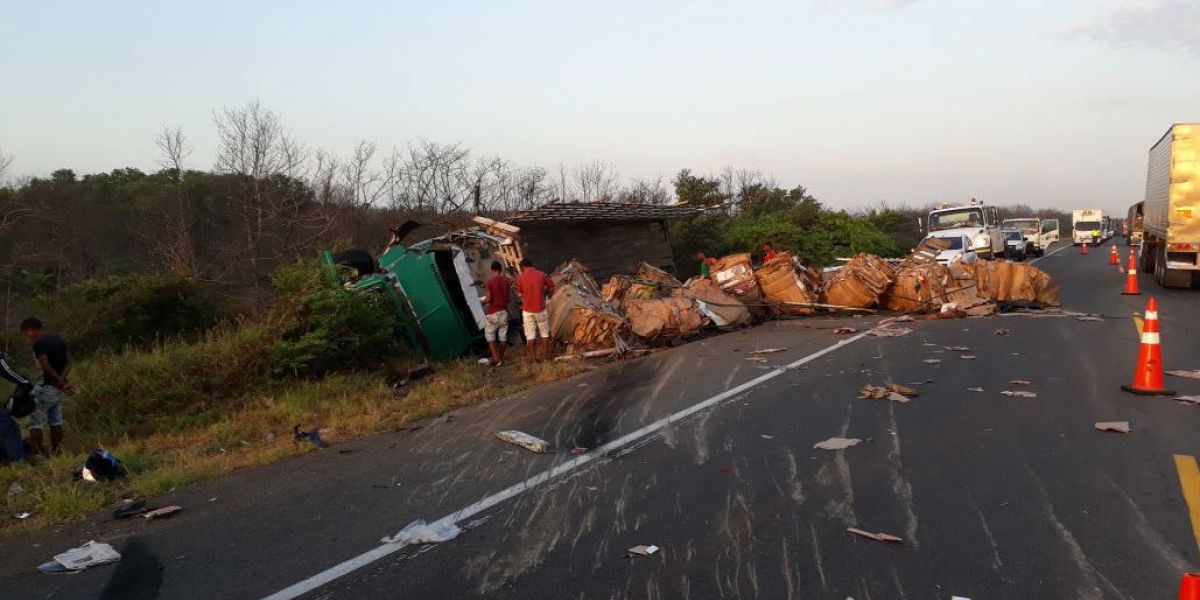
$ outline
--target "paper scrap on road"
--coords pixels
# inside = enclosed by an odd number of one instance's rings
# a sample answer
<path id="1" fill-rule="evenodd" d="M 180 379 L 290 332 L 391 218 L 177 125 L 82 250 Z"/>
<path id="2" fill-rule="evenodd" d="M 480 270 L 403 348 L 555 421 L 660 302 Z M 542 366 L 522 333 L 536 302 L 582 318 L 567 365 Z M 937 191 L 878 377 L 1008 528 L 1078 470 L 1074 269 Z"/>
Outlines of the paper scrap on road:
<path id="1" fill-rule="evenodd" d="M 970 351 L 970 348 L 965 346 L 943 346 L 944 349 L 949 351 L 964 352 Z"/>
<path id="2" fill-rule="evenodd" d="M 1000 392 L 1001 394 L 1012 397 L 1034 398 L 1038 397 L 1036 393 L 1022 390 L 1014 391 L 1010 391 L 1006 390 Z"/>
<path id="3" fill-rule="evenodd" d="M 1088 316 L 1082 316 L 1076 317 L 1076 320 L 1081 321 L 1096 322 L 1100 322 L 1105 320 L 1101 317 L 1086 315 Z"/>
<path id="4" fill-rule="evenodd" d="M 833 330 L 833 334 L 851 334 L 856 333 L 859 331 L 857 328 L 849 327 L 838 327 Z"/>
<path id="5" fill-rule="evenodd" d="M 627 552 L 634 555 L 649 556 L 654 554 L 660 550 L 656 545 L 638 545 L 628 549 Z"/>
<path id="6" fill-rule="evenodd" d="M 889 383 L 887 387 L 890 391 L 910 397 L 916 397 L 920 395 L 920 392 L 912 388 L 896 383 Z"/>
<path id="7" fill-rule="evenodd" d="M 1021 379 L 1013 379 L 1015 380 L 1010 380 L 1009 384 L 1020 385 L 1031 385 L 1032 381 Z"/>
<path id="8" fill-rule="evenodd" d="M 930 358 L 932 359 L 924 359 L 923 362 L 927 364 L 937 364 L 942 362 L 941 359 L 934 359 Z"/>
<path id="9" fill-rule="evenodd" d="M 859 391 L 859 398 L 876 399 L 884 399 L 903 403 L 908 402 L 910 397 L 914 397 L 919 396 L 919 392 L 912 388 L 898 384 L 890 383 L 885 387 L 870 385 L 865 385 Z"/>
<path id="10" fill-rule="evenodd" d="M 535 453 L 545 453 L 549 452 L 550 447 L 548 442 L 520 431 L 512 430 L 507 430 L 496 433 L 496 437 L 501 440 L 524 448 Z"/>
<path id="11" fill-rule="evenodd" d="M 962 359 L 971 360 L 976 359 L 976 355 L 970 355 L 964 354 L 959 356 Z"/>
<path id="12" fill-rule="evenodd" d="M 1119 421 L 1117 422 L 1095 422 L 1095 429 L 1102 431 L 1108 431 L 1120 433 L 1128 433 L 1130 430 L 1130 425 L 1128 421 Z"/>
<path id="13" fill-rule="evenodd" d="M 887 328 L 881 327 L 869 331 L 868 334 L 875 337 L 900 337 L 910 333 L 914 330 L 907 328 Z"/>
<path id="14" fill-rule="evenodd" d="M 394 536 L 381 538 L 380 543 L 408 545 L 415 544 L 439 543 L 451 540 L 458 536 L 460 529 L 454 522 L 444 518 L 433 523 L 428 523 L 422 519 L 418 519 L 411 522 L 402 529 Z"/>
<path id="15" fill-rule="evenodd" d="M 1184 396 L 1175 397 L 1174 400 L 1185 404 L 1194 405 L 1200 405 L 1200 395 L 1186 395 Z"/>
<path id="16" fill-rule="evenodd" d="M 1004 328 L 999 329 L 995 330 L 995 334 L 998 335 L 1009 335 L 1011 332 L 1011 330 Z"/>
<path id="17" fill-rule="evenodd" d="M 937 346 L 937 344 L 926 342 L 924 342 L 920 345 L 927 347 L 933 347 Z"/>
<path id="18" fill-rule="evenodd" d="M 972 388 L 967 388 L 968 391 L 977 392 L 985 392 L 984 388 L 980 387 L 970 387 Z"/>
<path id="19" fill-rule="evenodd" d="M 894 543 L 902 543 L 903 539 L 886 533 L 874 533 L 851 527 L 845 531 L 864 537 L 879 541 Z"/>
<path id="20" fill-rule="evenodd" d="M 37 568 L 44 573 L 58 573 L 77 572 L 92 567 L 119 561 L 122 557 L 111 545 L 92 541 L 54 556 L 52 561 L 42 564 Z"/>
<path id="21" fill-rule="evenodd" d="M 835 450 L 842 450 L 859 444 L 862 440 L 857 438 L 849 438 L 831 437 L 829 439 L 819 442 L 813 446 L 814 449 Z"/>
<path id="22" fill-rule="evenodd" d="M 1174 370 L 1170 371 L 1165 371 L 1166 374 L 1183 378 L 1200 379 L 1200 370 Z"/>
<path id="23" fill-rule="evenodd" d="M 786 350 L 786 348 L 770 348 L 752 351 L 750 354 L 755 355 L 764 354 L 768 354 L 781 352 Z"/>
<path id="24" fill-rule="evenodd" d="M 175 505 L 171 505 L 149 511 L 141 515 L 143 518 L 148 519 L 162 518 L 169 517 L 184 510 L 181 506 Z"/>

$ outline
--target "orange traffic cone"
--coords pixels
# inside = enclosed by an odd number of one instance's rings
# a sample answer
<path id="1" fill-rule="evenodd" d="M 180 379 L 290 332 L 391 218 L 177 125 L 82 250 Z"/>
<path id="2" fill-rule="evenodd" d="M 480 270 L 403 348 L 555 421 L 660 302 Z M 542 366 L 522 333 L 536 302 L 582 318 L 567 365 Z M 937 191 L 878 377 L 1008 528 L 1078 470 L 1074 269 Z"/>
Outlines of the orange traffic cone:
<path id="1" fill-rule="evenodd" d="M 1185 573 L 1181 582 L 1178 598 L 1180 600 L 1200 600 L 1200 575 L 1193 573 Z"/>
<path id="2" fill-rule="evenodd" d="M 1109 263 L 1111 265 L 1119 265 L 1119 261 L 1116 244 L 1114 244 L 1111 248 Z"/>
<path id="3" fill-rule="evenodd" d="M 1131 256 L 1126 272 L 1126 279 L 1124 291 L 1121 293 L 1124 295 L 1140 295 L 1137 276 L 1137 267 L 1135 259 Z"/>
<path id="4" fill-rule="evenodd" d="M 1086 255 L 1089 253 L 1088 249 L 1088 245 L 1087 241 L 1082 242 L 1081 251 L 1081 255 Z"/>
<path id="5" fill-rule="evenodd" d="M 1148 301 L 1145 312 L 1139 352 L 1134 374 L 1134 381 L 1132 385 L 1122 386 L 1123 390 L 1131 393 L 1143 395 L 1175 395 L 1175 391 L 1163 389 L 1163 376 L 1158 313 L 1156 300 L 1152 296 Z"/>

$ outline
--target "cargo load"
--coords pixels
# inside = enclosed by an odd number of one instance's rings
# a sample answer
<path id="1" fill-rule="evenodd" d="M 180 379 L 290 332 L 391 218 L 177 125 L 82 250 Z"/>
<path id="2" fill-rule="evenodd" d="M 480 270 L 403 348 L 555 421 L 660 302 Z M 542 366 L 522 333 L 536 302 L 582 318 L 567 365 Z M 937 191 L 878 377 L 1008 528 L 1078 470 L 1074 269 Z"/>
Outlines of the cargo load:
<path id="1" fill-rule="evenodd" d="M 556 269 L 552 277 L 557 288 L 547 304 L 551 337 L 563 343 L 568 344 L 576 351 L 617 347 L 620 351 L 628 347 L 622 335 L 628 328 L 628 323 L 616 308 L 601 299 L 595 282 L 587 268 L 580 262 L 572 260 Z"/>
<path id="2" fill-rule="evenodd" d="M 697 303 L 699 310 L 716 326 L 722 328 L 729 328 L 743 326 L 751 324 L 751 314 L 747 307 L 736 298 L 723 292 L 717 284 L 707 277 L 694 277 L 685 283 L 683 287 L 675 290 L 672 295 L 693 299 Z"/>
<path id="3" fill-rule="evenodd" d="M 1045 307 L 1057 307 L 1062 305 L 1058 295 L 1061 286 L 1054 283 L 1047 273 L 1030 264 L 1005 261 L 978 262 L 968 267 L 974 270 L 979 294 L 997 302 L 1026 302 L 1037 303 Z"/>
<path id="4" fill-rule="evenodd" d="M 824 302 L 831 305 L 855 308 L 870 308 L 879 306 L 881 297 L 889 288 L 895 276 L 895 268 L 885 260 L 872 254 L 860 253 L 847 262 L 842 268 L 827 274 L 824 285 Z"/>
<path id="5" fill-rule="evenodd" d="M 765 301 L 771 304 L 771 310 L 777 314 L 800 315 L 813 313 L 812 305 L 820 300 L 820 278 L 816 273 L 795 264 L 790 253 L 781 250 L 774 259 L 753 271 Z"/>
<path id="6" fill-rule="evenodd" d="M 934 312 L 940 309 L 946 299 L 947 287 L 951 280 L 950 272 L 946 267 L 935 262 L 918 262 L 903 266 L 896 273 L 894 281 L 887 291 L 884 306 L 890 310 L 905 312 Z"/>
<path id="7" fill-rule="evenodd" d="M 646 300 L 630 299 L 626 301 L 626 313 L 632 332 L 639 337 L 646 340 L 681 336 L 696 332 L 708 322 L 695 301 L 687 297 L 675 296 L 666 298 Z"/>

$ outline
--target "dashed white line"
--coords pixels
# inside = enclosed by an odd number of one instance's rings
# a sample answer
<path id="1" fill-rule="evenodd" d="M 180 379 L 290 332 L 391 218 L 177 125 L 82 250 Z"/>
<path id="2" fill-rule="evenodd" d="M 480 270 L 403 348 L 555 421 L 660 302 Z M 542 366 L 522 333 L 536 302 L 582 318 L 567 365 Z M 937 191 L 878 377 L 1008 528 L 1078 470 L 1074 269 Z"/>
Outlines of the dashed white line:
<path id="1" fill-rule="evenodd" d="M 448 515 L 439 520 L 459 523 L 549 481 L 647 438 L 672 424 L 737 397 L 746 391 L 798 367 L 866 337 L 868 333 L 864 332 L 845 339 L 784 366 L 773 370 L 691 406 L 671 414 L 599 447 L 588 453 L 580 455 Z M 383 544 L 268 596 L 263 600 L 291 600 L 399 551 L 407 547 L 402 544 Z"/>

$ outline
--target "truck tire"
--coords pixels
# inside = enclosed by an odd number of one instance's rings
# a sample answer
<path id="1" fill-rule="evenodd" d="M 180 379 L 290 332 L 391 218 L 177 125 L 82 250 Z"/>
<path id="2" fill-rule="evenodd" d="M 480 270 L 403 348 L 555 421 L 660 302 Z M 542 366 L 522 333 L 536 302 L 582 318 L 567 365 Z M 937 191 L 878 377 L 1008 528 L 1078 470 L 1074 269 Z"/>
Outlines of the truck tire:
<path id="1" fill-rule="evenodd" d="M 1156 249 L 1154 245 L 1143 243 L 1140 252 L 1140 259 L 1139 263 L 1141 273 L 1153 273 L 1155 270 Z"/>

